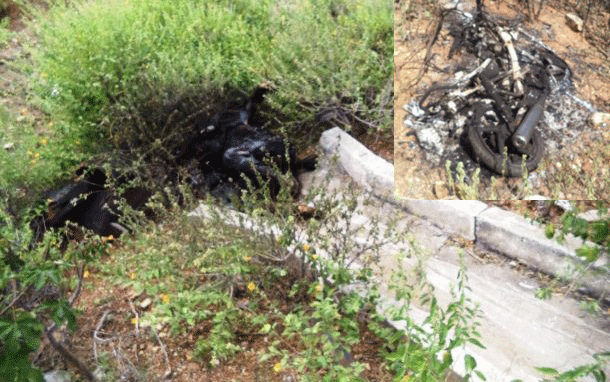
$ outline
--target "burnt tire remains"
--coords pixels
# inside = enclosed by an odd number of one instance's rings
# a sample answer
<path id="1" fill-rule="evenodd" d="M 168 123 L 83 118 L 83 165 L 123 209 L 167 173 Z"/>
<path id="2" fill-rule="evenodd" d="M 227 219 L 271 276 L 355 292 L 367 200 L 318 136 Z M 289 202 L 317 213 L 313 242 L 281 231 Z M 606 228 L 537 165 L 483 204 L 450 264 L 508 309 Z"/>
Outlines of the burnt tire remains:
<path id="1" fill-rule="evenodd" d="M 437 136 L 445 137 L 443 144 L 447 144 L 449 138 L 460 136 L 460 143 L 475 162 L 500 175 L 511 177 L 521 177 L 524 169 L 528 172 L 534 171 L 545 154 L 545 131 L 541 128 L 548 102 L 552 94 L 572 88 L 572 74 L 566 62 L 524 30 L 519 24 L 509 21 L 498 21 L 487 15 L 479 1 L 473 15 L 454 9 L 442 13 L 439 23 L 448 25 L 454 40 L 449 53 L 449 58 L 459 54 L 462 64 L 452 68 L 456 72 L 455 79 L 439 84 L 433 84 L 422 96 L 417 105 L 408 105 L 409 112 L 416 118 L 408 121 L 414 129 L 436 129 Z M 447 150 L 436 155 L 440 164 L 446 158 Z M 426 143 L 419 141 L 423 149 L 427 149 Z"/>

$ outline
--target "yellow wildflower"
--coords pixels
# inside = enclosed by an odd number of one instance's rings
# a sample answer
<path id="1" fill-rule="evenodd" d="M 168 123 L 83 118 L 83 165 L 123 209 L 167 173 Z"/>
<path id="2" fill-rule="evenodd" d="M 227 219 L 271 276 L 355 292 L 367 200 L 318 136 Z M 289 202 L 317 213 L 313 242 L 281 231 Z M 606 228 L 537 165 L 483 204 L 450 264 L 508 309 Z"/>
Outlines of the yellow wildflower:
<path id="1" fill-rule="evenodd" d="M 89 276 L 90 275 L 88 270 L 85 270 L 83 273 L 83 278 L 88 278 Z"/>
<path id="2" fill-rule="evenodd" d="M 170 300 L 170 298 L 168 294 L 163 294 L 162 297 L 162 301 L 164 304 L 168 304 Z"/>
<path id="3" fill-rule="evenodd" d="M 313 261 L 317 261 L 317 260 L 319 256 L 317 254 L 313 254 L 312 253 L 311 258 Z"/>
<path id="4" fill-rule="evenodd" d="M 102 236 L 101 241 L 103 243 L 110 241 L 113 241 L 114 239 L 113 235 L 108 235 L 110 236 Z"/>
<path id="5" fill-rule="evenodd" d="M 245 262 L 250 262 L 252 259 L 252 257 L 250 256 L 244 256 L 243 259 Z"/>
<path id="6" fill-rule="evenodd" d="M 134 272 L 133 271 L 130 275 L 130 279 L 133 280 L 137 279 L 136 278 L 136 273 Z"/>
<path id="7" fill-rule="evenodd" d="M 247 289 L 251 292 L 252 292 L 256 289 L 256 285 L 252 282 L 251 282 L 247 285 Z"/>
<path id="8" fill-rule="evenodd" d="M 323 289 L 323 285 L 321 284 L 317 284 L 315 287 L 315 292 L 316 294 L 321 293 Z"/>
<path id="9" fill-rule="evenodd" d="M 281 363 L 276 363 L 275 365 L 274 363 L 273 370 L 277 373 L 278 373 L 282 370 L 282 366 Z"/>
<path id="10" fill-rule="evenodd" d="M 310 245 L 309 246 L 306 242 L 304 245 L 303 243 L 303 251 L 307 252 L 311 248 Z"/>
<path id="11" fill-rule="evenodd" d="M 46 138 L 42 138 L 40 141 L 41 144 L 43 145 L 47 145 L 48 141 L 48 139 Z"/>
<path id="12" fill-rule="evenodd" d="M 138 319 L 135 317 L 134 316 L 131 320 L 131 323 L 135 325 L 138 323 Z"/>

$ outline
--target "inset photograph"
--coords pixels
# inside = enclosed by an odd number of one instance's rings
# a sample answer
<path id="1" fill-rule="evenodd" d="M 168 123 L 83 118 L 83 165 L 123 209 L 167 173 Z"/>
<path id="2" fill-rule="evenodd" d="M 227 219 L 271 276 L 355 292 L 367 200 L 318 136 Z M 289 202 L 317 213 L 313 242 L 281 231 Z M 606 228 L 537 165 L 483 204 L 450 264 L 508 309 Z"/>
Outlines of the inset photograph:
<path id="1" fill-rule="evenodd" d="M 417 0 L 401 0 L 395 3 L 395 190 L 397 197 L 412 199 L 552 199 L 587 200 L 608 199 L 610 191 L 607 162 L 610 158 L 609 104 L 610 92 L 606 86 L 610 78 L 607 55 L 610 45 L 610 29 L 608 25 L 608 11 L 602 2 L 550 1 L 460 1 L 431 3 Z"/>

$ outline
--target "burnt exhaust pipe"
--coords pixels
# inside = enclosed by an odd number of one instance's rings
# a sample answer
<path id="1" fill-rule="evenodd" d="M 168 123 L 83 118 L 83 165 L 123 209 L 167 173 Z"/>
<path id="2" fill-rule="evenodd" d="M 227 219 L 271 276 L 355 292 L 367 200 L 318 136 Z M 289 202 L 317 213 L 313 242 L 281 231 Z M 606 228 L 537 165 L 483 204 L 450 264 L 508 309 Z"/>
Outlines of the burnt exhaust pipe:
<path id="1" fill-rule="evenodd" d="M 524 153 L 525 148 L 530 140 L 534 131 L 535 127 L 542 118 L 544 111 L 544 107 L 547 95 L 545 94 L 530 108 L 522 120 L 512 137 L 512 143 L 516 149 L 523 153 Z"/>

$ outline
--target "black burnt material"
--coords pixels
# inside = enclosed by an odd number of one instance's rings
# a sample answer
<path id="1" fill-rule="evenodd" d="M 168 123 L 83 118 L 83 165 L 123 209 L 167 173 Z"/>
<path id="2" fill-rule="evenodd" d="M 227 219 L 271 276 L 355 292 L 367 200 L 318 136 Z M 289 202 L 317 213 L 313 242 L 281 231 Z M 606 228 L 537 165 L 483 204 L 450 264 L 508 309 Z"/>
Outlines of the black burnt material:
<path id="1" fill-rule="evenodd" d="M 250 121 L 260 121 L 260 117 L 255 115 L 257 107 L 262 103 L 269 88 L 259 86 L 248 98 L 237 107 L 224 109 L 204 119 L 199 112 L 194 113 L 186 130 L 174 138 L 167 151 L 171 152 L 165 169 L 155 162 L 154 177 L 176 191 L 177 182 L 184 180 L 190 183 L 195 195 L 211 194 L 228 203 L 250 184 L 255 188 L 268 187 L 271 198 L 275 199 L 280 191 L 279 175 L 290 173 L 295 179 L 291 194 L 296 198 L 300 193 L 299 172 L 315 170 L 316 157 L 299 159 L 295 148 L 279 135 L 262 127 L 252 125 Z M 120 214 L 117 188 L 126 188 L 119 194 L 133 209 L 142 209 L 153 194 L 152 190 L 139 186 L 130 186 L 135 176 L 118 175 L 118 171 L 103 170 L 103 166 L 83 166 L 77 172 L 78 179 L 57 190 L 48 192 L 43 195 L 47 207 L 43 213 L 32 220 L 31 225 L 34 232 L 34 240 L 39 241 L 46 230 L 65 226 L 69 222 L 82 226 L 102 236 L 118 236 L 128 230 L 119 223 Z M 179 172 L 187 176 L 178 177 Z"/>
<path id="2" fill-rule="evenodd" d="M 462 140 L 464 148 L 478 162 L 496 173 L 511 177 L 522 176 L 524 164 L 528 172 L 534 171 L 544 154 L 544 140 L 538 126 L 545 112 L 547 98 L 552 92 L 565 87 L 571 87 L 571 72 L 566 62 L 542 44 L 526 38 L 518 23 L 500 22 L 487 15 L 479 1 L 473 17 L 456 9 L 443 13 L 443 18 L 452 21 L 451 33 L 454 38 L 448 58 L 461 54 L 464 61 L 470 63 L 459 70 L 467 73 L 451 83 L 434 85 L 422 95 L 419 105 L 426 115 L 426 119 L 454 120 L 460 116 L 466 120 Z"/>

